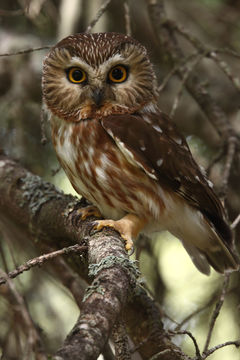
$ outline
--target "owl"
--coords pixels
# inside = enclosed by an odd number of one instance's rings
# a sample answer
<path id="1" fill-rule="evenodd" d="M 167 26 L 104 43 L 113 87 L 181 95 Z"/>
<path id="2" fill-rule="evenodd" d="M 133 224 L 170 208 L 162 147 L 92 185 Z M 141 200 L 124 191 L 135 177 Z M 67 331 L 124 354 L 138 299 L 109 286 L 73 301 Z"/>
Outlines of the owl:
<path id="1" fill-rule="evenodd" d="M 44 60 L 42 84 L 43 100 L 50 115 L 53 142 L 57 156 L 74 189 L 92 203 L 92 207 L 87 208 L 83 216 L 100 213 L 106 220 L 97 220 L 93 227 L 99 231 L 104 227 L 112 227 L 118 231 L 126 242 L 126 250 L 132 249 L 134 239 L 141 233 L 149 234 L 166 230 L 181 240 L 196 267 L 204 274 L 210 274 L 210 265 L 220 273 L 238 268 L 238 262 L 231 250 L 231 234 L 222 204 L 216 195 L 211 184 L 193 158 L 185 138 L 179 133 L 171 119 L 160 110 L 157 103 L 158 98 L 156 78 L 146 48 L 132 37 L 117 33 L 81 33 L 66 37 L 54 46 Z"/>

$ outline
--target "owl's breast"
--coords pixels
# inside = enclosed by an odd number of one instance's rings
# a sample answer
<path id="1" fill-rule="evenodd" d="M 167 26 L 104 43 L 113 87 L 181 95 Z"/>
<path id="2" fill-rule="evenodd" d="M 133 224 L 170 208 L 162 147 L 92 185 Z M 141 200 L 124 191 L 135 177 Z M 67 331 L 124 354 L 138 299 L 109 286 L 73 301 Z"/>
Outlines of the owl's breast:
<path id="1" fill-rule="evenodd" d="M 58 122 L 52 122 L 52 133 L 53 141 L 59 160 L 69 179 L 76 191 L 98 207 L 104 216 L 114 219 L 118 219 L 128 212 L 136 213 L 151 217 L 158 218 L 164 207 L 160 188 L 158 184 L 153 182 L 142 169 L 130 162 L 119 149 L 111 137 L 107 134 L 98 120 L 86 120 L 76 123 Z"/>
<path id="2" fill-rule="evenodd" d="M 77 123 L 71 122 L 67 122 L 58 118 L 54 117 L 51 122 L 52 126 L 52 137 L 54 146 L 59 160 L 70 181 L 77 192 L 96 204 L 96 200 L 94 194 L 96 192 L 97 182 L 95 171 L 99 163 L 99 158 L 106 147 L 107 143 L 106 138 L 107 136 L 97 120 L 83 120 Z M 95 184 L 95 188 L 93 188 L 93 184 Z"/>

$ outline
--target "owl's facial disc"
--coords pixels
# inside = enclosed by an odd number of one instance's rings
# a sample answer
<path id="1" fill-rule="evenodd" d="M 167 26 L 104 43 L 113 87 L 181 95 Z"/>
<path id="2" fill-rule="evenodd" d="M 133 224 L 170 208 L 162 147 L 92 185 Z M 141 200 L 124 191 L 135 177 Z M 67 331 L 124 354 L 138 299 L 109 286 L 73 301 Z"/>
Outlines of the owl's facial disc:
<path id="1" fill-rule="evenodd" d="M 51 112 L 67 121 L 78 121 L 88 118 L 101 118 L 107 115 L 133 113 L 150 103 L 157 101 L 157 82 L 146 49 L 135 40 L 123 34 L 107 33 L 98 34 L 78 34 L 70 36 L 62 40 L 51 50 L 44 60 L 42 89 L 44 101 Z"/>

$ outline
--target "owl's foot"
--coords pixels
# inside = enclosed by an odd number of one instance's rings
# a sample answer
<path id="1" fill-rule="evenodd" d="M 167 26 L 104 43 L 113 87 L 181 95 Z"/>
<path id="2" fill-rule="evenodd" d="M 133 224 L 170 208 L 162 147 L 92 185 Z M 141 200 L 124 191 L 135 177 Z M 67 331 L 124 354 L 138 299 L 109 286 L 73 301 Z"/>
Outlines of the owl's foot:
<path id="1" fill-rule="evenodd" d="M 81 220 L 84 220 L 88 217 L 92 216 L 99 217 L 99 218 L 103 217 L 98 208 L 93 205 L 90 205 L 80 209 L 77 211 L 79 216 L 80 216 Z"/>
<path id="2" fill-rule="evenodd" d="M 95 230 L 99 231 L 101 230 L 105 227 L 110 227 L 118 231 L 125 242 L 125 248 L 127 251 L 133 249 L 133 238 L 136 238 L 139 233 L 146 223 L 146 219 L 141 219 L 135 215 L 133 214 L 128 214 L 121 219 L 116 221 L 112 220 L 102 220 L 96 221 L 94 228 Z"/>

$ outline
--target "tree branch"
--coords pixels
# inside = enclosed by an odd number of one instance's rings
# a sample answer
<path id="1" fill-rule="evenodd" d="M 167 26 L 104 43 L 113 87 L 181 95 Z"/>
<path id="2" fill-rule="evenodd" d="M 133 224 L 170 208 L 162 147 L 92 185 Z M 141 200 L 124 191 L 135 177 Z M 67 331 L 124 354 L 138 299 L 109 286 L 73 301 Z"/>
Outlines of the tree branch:
<path id="1" fill-rule="evenodd" d="M 164 0 L 146 0 L 148 7 L 150 19 L 157 38 L 162 48 L 167 56 L 165 56 L 166 60 L 170 60 L 174 65 L 182 63 L 185 58 L 185 56 L 180 47 L 174 33 L 178 28 L 174 23 L 167 18 L 164 5 Z M 185 84 L 188 91 L 196 101 L 209 120 L 223 139 L 226 139 L 233 134 L 233 130 L 222 108 L 216 103 L 207 90 L 196 73 L 193 72 L 188 78 Z M 183 65 L 182 67 L 177 67 L 176 73 L 183 80 L 186 69 Z M 199 40 L 197 46 L 197 50 L 199 50 Z M 205 49 L 203 45 L 201 49 Z"/>
<path id="2" fill-rule="evenodd" d="M 1 289 L 2 294 L 8 301 L 11 305 L 16 318 L 24 333 L 26 337 L 26 342 L 24 351 L 25 353 L 24 359 L 29 359 L 34 353 L 36 360 L 47 360 L 47 356 L 44 351 L 44 347 L 40 331 L 34 323 L 30 315 L 24 299 L 21 295 L 16 288 L 14 283 L 8 278 L 6 284 Z M 0 269 L 0 275 L 5 278 L 6 274 Z"/>
<path id="3" fill-rule="evenodd" d="M 109 235 L 105 236 L 98 232 L 89 238 L 89 263 L 92 276 L 94 276 L 94 281 L 85 293 L 85 296 L 79 319 L 71 332 L 68 336 L 62 348 L 58 351 L 57 355 L 64 360 L 73 359 L 79 360 L 92 359 L 97 359 L 107 340 L 110 336 L 113 326 L 125 304 L 128 296 L 136 284 L 136 278 L 134 268 L 131 267 L 131 263 L 128 259 L 122 242 L 119 238 Z"/>
<path id="4" fill-rule="evenodd" d="M 17 228 L 19 233 L 27 234 L 24 238 L 30 240 L 38 252 L 44 252 L 48 249 L 57 250 L 77 244 L 81 246 L 88 246 L 88 252 L 78 254 L 64 255 L 69 267 L 89 283 L 93 279 L 91 286 L 86 290 L 82 306 L 82 291 L 78 303 L 81 307 L 81 316 L 56 356 L 61 359 L 91 359 L 101 353 L 111 333 L 114 323 L 122 313 L 128 334 L 135 345 L 140 344 L 138 351 L 145 360 L 162 350 L 171 349 L 165 360 L 181 360 L 181 352 L 169 339 L 163 329 L 159 309 L 146 293 L 136 282 L 138 271 L 134 263 L 128 259 L 122 239 L 116 232 L 110 229 L 106 229 L 99 233 L 92 234 L 93 217 L 83 221 L 79 220 L 78 209 L 85 204 L 70 195 L 65 195 L 51 184 L 30 173 L 19 164 L 3 155 L 0 155 L 0 221 L 3 226 L 8 226 L 11 220 L 11 228 Z M 67 279 L 63 279 L 63 283 L 71 289 L 73 277 L 70 273 L 70 285 Z M 75 288 L 73 296 L 78 296 Z M 16 247 L 24 245 L 16 243 Z"/>
<path id="5" fill-rule="evenodd" d="M 40 266 L 45 262 L 51 260 L 56 257 L 65 254 L 69 254 L 73 252 L 77 253 L 87 249 L 87 246 L 80 246 L 77 244 L 72 246 L 46 254 L 40 256 L 35 258 L 28 261 L 24 264 L 19 266 L 14 270 L 9 272 L 6 276 L 7 277 L 0 277 L 0 285 L 7 282 L 7 278 L 14 278 L 25 271 L 29 271 L 32 267 L 36 266 Z"/>

